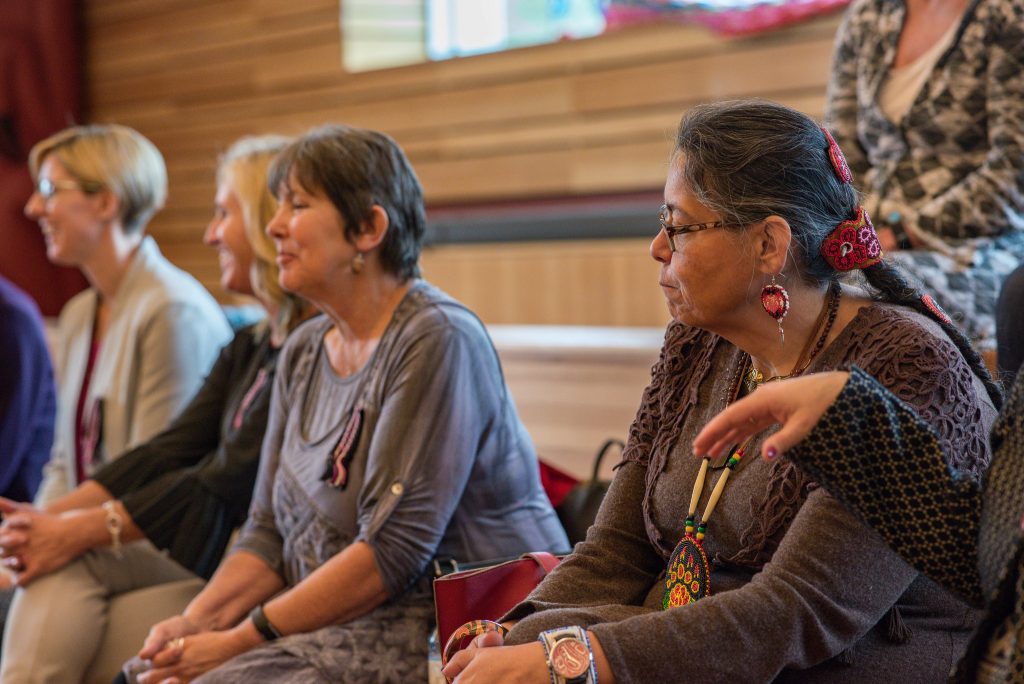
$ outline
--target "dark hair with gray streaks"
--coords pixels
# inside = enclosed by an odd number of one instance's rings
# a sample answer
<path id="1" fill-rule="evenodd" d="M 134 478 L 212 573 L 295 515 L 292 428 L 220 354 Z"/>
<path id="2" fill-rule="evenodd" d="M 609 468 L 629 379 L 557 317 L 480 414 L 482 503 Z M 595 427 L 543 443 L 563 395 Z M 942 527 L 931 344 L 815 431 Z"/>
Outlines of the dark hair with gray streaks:
<path id="1" fill-rule="evenodd" d="M 855 217 L 859 199 L 855 188 L 837 177 L 828 155 L 829 143 L 819 124 L 803 113 L 769 101 L 749 100 L 698 105 L 684 115 L 677 131 L 675 153 L 684 156 L 683 176 L 688 190 L 704 205 L 718 214 L 727 225 L 746 226 L 772 215 L 783 217 L 791 227 L 795 265 L 803 281 L 818 285 L 839 279 L 840 275 L 819 254 L 824 239 L 843 221 Z M 886 259 L 862 271 L 877 300 L 908 306 L 939 323 L 984 384 L 997 408 L 1002 405 L 1002 395 L 982 359 L 959 328 L 935 315 L 922 301 L 922 293 L 908 281 L 901 268 Z"/>
<path id="2" fill-rule="evenodd" d="M 376 131 L 341 125 L 328 125 L 311 130 L 286 147 L 272 164 L 269 175 L 270 190 L 276 193 L 292 171 L 299 183 L 308 191 L 322 192 L 334 205 L 345 221 L 345 237 L 351 241 L 359 232 L 364 221 L 368 220 L 374 205 L 382 207 L 388 215 L 389 227 L 379 250 L 382 267 L 402 280 L 420 276 L 418 263 L 426 222 L 422 188 L 409 161 L 398 144 L 387 135 Z"/>

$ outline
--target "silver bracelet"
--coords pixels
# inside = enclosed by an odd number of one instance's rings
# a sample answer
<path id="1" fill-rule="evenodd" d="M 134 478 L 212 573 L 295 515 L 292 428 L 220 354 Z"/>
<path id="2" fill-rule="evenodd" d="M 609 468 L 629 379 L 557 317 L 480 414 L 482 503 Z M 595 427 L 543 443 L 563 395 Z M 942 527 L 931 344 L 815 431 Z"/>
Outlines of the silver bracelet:
<path id="1" fill-rule="evenodd" d="M 121 535 L 123 528 L 123 520 L 117 509 L 115 500 L 108 500 L 101 505 L 102 509 L 106 512 L 105 525 L 111 537 L 111 550 L 118 559 L 122 558 L 122 552 Z"/>

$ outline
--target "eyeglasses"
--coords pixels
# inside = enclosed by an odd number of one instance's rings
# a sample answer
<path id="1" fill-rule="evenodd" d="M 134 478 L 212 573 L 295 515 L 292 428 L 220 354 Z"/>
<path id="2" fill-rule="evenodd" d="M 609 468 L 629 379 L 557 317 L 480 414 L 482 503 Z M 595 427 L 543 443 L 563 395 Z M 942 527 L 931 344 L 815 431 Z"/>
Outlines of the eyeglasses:
<path id="1" fill-rule="evenodd" d="M 90 194 L 97 192 L 102 188 L 102 184 L 96 182 L 80 181 L 65 179 L 52 180 L 47 178 L 41 178 L 37 183 L 36 191 L 43 200 L 50 200 L 59 190 L 67 190 L 78 189 Z"/>
<path id="2" fill-rule="evenodd" d="M 681 250 L 681 246 L 677 242 L 677 238 L 685 234 L 703 231 L 714 228 L 727 227 L 724 221 L 718 221 L 676 225 L 671 225 L 672 211 L 665 205 L 661 205 L 659 212 L 659 221 L 661 229 L 665 231 L 670 247 L 673 252 Z"/>

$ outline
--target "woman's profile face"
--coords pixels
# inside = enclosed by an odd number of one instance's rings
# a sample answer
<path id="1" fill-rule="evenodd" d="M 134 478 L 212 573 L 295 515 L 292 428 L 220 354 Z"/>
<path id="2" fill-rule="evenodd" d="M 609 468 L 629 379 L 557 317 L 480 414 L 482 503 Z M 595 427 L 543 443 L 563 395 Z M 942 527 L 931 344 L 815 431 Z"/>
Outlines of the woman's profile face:
<path id="1" fill-rule="evenodd" d="M 323 295 L 335 294 L 338 285 L 343 284 L 351 272 L 351 264 L 356 251 L 345 237 L 343 218 L 332 202 L 320 193 L 310 191 L 299 184 L 293 170 L 278 192 L 279 208 L 267 227 L 267 233 L 275 242 L 279 272 L 279 284 L 286 290 L 315 301 L 323 300 Z"/>
<path id="2" fill-rule="evenodd" d="M 731 315 L 747 300 L 747 290 L 752 278 L 749 262 L 749 234 L 724 227 L 713 227 L 708 229 L 678 234 L 674 238 L 674 249 L 665 230 L 660 230 L 650 245 L 651 256 L 661 264 L 659 282 L 672 318 L 685 324 L 719 333 L 730 324 Z M 719 222 L 722 218 L 700 203 L 684 183 L 682 155 L 677 154 L 671 163 L 664 194 L 669 223 L 674 226 Z"/>
<path id="3" fill-rule="evenodd" d="M 215 198 L 215 214 L 208 225 L 204 235 L 204 243 L 217 249 L 221 276 L 220 283 L 226 290 L 241 294 L 253 294 L 250 274 L 253 261 L 253 252 L 246 235 L 244 216 L 241 205 L 229 184 L 219 182 Z"/>
<path id="4" fill-rule="evenodd" d="M 104 224 L 100 215 L 97 196 L 84 193 L 79 184 L 53 155 L 48 155 L 39 168 L 37 187 L 25 206 L 25 215 L 38 223 L 45 240 L 48 259 L 53 263 L 65 266 L 81 266 L 89 261 L 103 238 Z"/>

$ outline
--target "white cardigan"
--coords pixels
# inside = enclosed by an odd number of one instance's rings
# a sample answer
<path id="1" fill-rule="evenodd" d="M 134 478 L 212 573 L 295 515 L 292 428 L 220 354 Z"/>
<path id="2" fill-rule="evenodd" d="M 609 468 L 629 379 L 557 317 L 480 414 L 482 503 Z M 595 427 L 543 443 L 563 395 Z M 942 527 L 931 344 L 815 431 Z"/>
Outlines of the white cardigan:
<path id="1" fill-rule="evenodd" d="M 87 417 L 98 399 L 102 401 L 102 432 L 93 465 L 103 464 L 161 431 L 198 388 L 222 346 L 228 342 L 232 333 L 218 304 L 194 278 L 165 260 L 152 237 L 145 237 L 112 302 L 109 325 L 95 362 L 83 414 Z M 35 504 L 43 507 L 77 486 L 75 442 L 75 414 L 90 351 L 92 326 L 98 301 L 98 292 L 90 288 L 71 299 L 60 313 L 54 361 L 58 378 L 58 400 L 54 445 Z"/>

